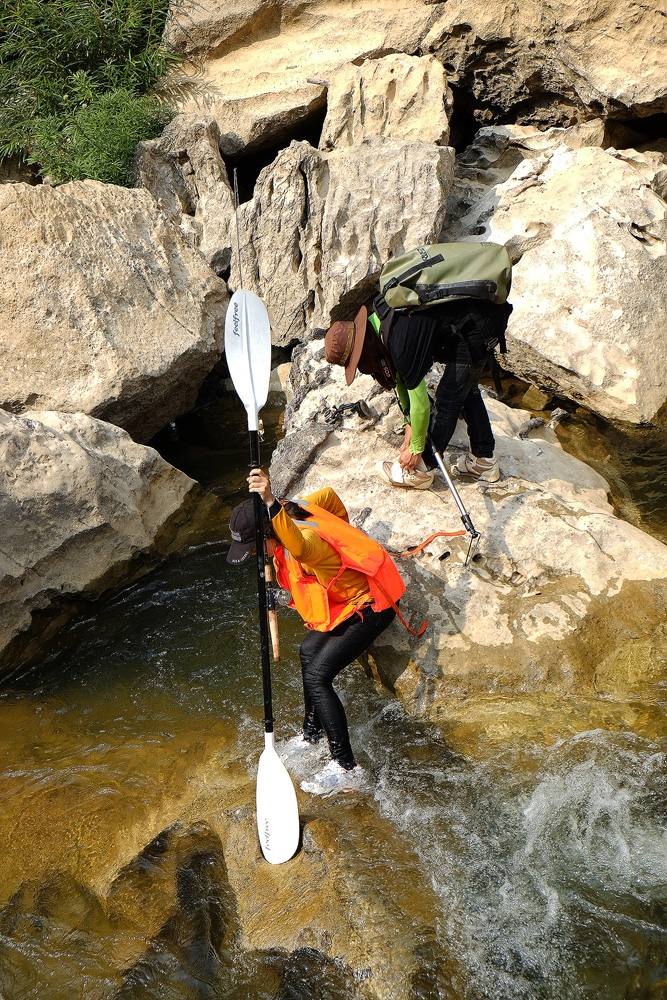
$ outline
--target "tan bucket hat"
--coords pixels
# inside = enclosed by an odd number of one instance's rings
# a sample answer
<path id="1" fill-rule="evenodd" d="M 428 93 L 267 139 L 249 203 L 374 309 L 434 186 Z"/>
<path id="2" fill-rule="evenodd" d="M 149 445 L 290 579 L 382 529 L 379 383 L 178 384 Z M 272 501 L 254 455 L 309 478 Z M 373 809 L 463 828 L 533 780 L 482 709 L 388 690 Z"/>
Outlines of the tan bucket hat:
<path id="1" fill-rule="evenodd" d="M 365 340 L 368 312 L 366 306 L 361 306 L 353 321 L 336 321 L 328 330 L 325 336 L 325 357 L 327 362 L 344 367 L 346 382 L 349 386 L 354 379 Z"/>

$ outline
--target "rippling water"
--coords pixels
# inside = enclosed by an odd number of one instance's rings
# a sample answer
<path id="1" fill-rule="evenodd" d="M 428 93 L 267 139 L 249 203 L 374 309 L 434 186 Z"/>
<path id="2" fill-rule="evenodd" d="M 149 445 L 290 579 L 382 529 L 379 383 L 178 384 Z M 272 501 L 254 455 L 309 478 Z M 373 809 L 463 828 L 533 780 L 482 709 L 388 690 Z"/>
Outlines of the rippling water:
<path id="1" fill-rule="evenodd" d="M 142 899 L 138 917 L 130 902 L 114 913 L 97 898 L 115 874 L 116 841 L 145 868 L 154 862 L 143 850 L 146 817 L 166 799 L 176 804 L 213 741 L 239 782 L 251 783 L 261 740 L 262 707 L 252 570 L 233 570 L 224 564 L 223 545 L 211 544 L 170 562 L 69 628 L 62 649 L 0 696 L 0 997 L 4 1000 L 68 1000 L 72 998 L 271 998 L 348 1000 L 352 996 L 339 971 L 307 960 L 277 973 L 277 959 L 238 956 L 231 981 L 215 965 L 206 979 L 193 983 L 180 964 L 162 964 L 158 988 L 136 978 L 119 990 L 117 970 L 140 956 L 153 900 Z M 437 728 L 408 716 L 396 701 L 377 691 L 358 666 L 340 679 L 355 745 L 372 778 L 362 812 L 386 819 L 433 888 L 435 942 L 424 940 L 424 974 L 414 978 L 409 1000 L 657 1000 L 667 994 L 667 740 L 655 745 L 636 734 L 591 730 L 545 748 L 528 743 L 505 749 L 489 761 L 453 752 Z M 291 616 L 283 617 L 283 664 L 273 672 L 279 734 L 288 736 L 299 728 L 301 699 L 296 655 L 302 630 Z M 355 852 L 359 875 L 372 890 L 380 857 L 392 858 L 390 845 L 374 841 L 379 826 L 369 825 L 367 850 L 359 850 L 358 805 L 332 801 L 313 804 L 314 815 L 336 815 L 345 849 Z M 245 441 L 240 420 L 237 437 L 218 450 L 215 435 L 209 448 L 220 460 L 187 452 L 231 504 L 242 489 Z M 400 939 L 415 917 L 400 910 L 406 872 L 397 865 L 395 935 Z M 238 471 L 221 486 L 222 472 L 233 459 Z M 456 958 L 438 971 L 438 956 Z"/>

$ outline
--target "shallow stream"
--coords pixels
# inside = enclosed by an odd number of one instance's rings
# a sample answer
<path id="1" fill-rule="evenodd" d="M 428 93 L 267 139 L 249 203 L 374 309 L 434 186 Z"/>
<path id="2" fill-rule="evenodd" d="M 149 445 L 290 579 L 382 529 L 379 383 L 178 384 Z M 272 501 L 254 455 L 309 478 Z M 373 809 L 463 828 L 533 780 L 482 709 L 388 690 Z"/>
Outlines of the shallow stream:
<path id="1" fill-rule="evenodd" d="M 193 937 L 156 964 L 160 972 L 119 978 L 118 969 L 135 962 L 143 929 L 130 903 L 113 911 L 103 899 L 119 859 L 137 856 L 144 868 L 152 864 L 145 833 L 161 816 L 174 814 L 211 742 L 221 748 L 222 766 L 246 801 L 261 743 L 261 686 L 257 664 L 256 613 L 251 569 L 235 570 L 225 564 L 222 539 L 172 560 L 75 623 L 49 660 L 3 691 L 0 700 L 0 997 L 4 1000 L 65 1000 L 71 998 L 272 998 L 349 1000 L 354 988 L 335 968 L 293 968 L 259 957 L 250 972 L 238 959 L 234 975 L 209 962 L 205 977 L 189 973 Z M 309 799 L 309 816 L 336 817 L 344 851 L 366 836 L 368 849 L 357 853 L 358 882 L 372 896 L 378 858 L 395 856 L 395 846 L 376 841 L 378 823 L 364 825 L 363 814 L 385 820 L 432 888 L 434 941 L 424 941 L 424 974 L 414 976 L 407 1000 L 593 1000 L 656 1000 L 667 996 L 667 740 L 654 744 L 632 732 L 588 731 L 545 748 L 525 742 L 484 761 L 452 752 L 436 727 L 408 717 L 395 699 L 379 691 L 357 665 L 344 673 L 341 684 L 355 744 L 372 778 L 363 806 Z M 182 423 L 181 438 L 165 445 L 171 459 L 233 505 L 242 491 L 246 457 L 243 423 L 228 401 L 214 402 Z M 299 730 L 301 693 L 296 661 L 301 629 L 291 614 L 282 615 L 283 662 L 274 672 L 274 699 L 281 738 Z M 400 911 L 406 874 L 397 866 L 395 925 L 383 944 L 388 952 L 407 934 L 412 913 Z M 148 924 L 152 900 L 139 902 Z"/>

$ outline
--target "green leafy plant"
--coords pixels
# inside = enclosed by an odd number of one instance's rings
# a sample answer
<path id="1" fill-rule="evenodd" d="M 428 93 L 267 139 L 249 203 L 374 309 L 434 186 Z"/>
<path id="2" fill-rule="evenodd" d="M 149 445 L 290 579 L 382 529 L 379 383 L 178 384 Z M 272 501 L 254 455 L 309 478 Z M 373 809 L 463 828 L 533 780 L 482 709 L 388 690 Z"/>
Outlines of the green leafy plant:
<path id="1" fill-rule="evenodd" d="M 181 58 L 163 46 L 162 37 L 170 0 L 0 0 L 0 93 L 4 94 L 0 110 L 0 158 L 20 157 L 57 181 L 92 178 L 112 183 L 130 183 L 132 160 L 137 141 L 157 136 L 173 113 L 151 90 Z"/>

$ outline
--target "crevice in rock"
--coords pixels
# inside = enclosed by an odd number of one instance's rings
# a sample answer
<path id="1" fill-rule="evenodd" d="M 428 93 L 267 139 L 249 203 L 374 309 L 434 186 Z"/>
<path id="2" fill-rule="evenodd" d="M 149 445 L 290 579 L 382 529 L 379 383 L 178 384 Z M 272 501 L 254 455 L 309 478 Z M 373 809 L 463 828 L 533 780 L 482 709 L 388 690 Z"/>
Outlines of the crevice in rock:
<path id="1" fill-rule="evenodd" d="M 242 203 L 248 201 L 252 198 L 256 182 L 261 171 L 273 162 L 280 152 L 293 141 L 308 141 L 314 148 L 318 148 L 326 115 L 326 98 L 323 103 L 306 116 L 295 122 L 270 144 L 262 148 L 223 157 L 231 180 L 235 168 L 238 172 L 239 199 Z"/>
<path id="2" fill-rule="evenodd" d="M 663 152 L 667 151 L 667 113 L 661 113 L 641 118 L 632 118 L 608 120 L 606 124 L 603 144 L 605 148 L 612 147 L 617 149 L 638 148 L 650 149 L 655 148 Z"/>

